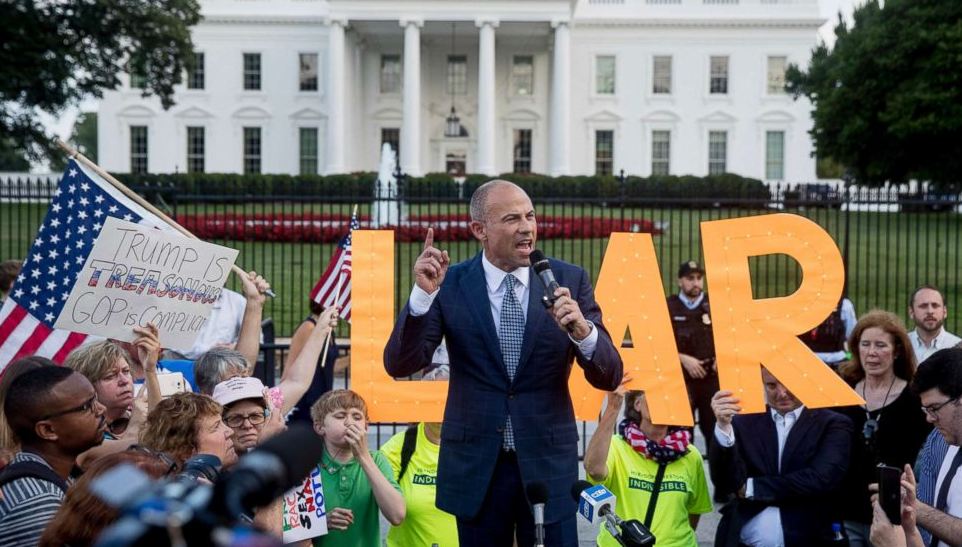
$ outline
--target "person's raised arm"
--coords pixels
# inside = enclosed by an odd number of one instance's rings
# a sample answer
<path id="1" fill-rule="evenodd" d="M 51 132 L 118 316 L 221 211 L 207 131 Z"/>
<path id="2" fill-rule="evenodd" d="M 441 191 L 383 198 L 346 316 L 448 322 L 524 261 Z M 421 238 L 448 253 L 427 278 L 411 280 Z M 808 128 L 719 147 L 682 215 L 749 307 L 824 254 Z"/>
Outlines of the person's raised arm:
<path id="1" fill-rule="evenodd" d="M 410 375 L 431 364 L 430 359 L 441 338 L 437 314 L 429 314 L 435 297 L 445 278 L 450 261 L 447 251 L 442 251 L 434 247 L 433 228 L 428 228 L 424 246 L 413 267 L 415 282 L 410 298 L 393 330 L 384 353 L 385 368 L 389 375 L 396 378 Z"/>
<path id="2" fill-rule="evenodd" d="M 245 275 L 238 275 L 242 284 L 246 305 L 236 346 L 236 350 L 244 356 L 252 368 L 256 362 L 260 349 L 261 322 L 263 317 L 263 309 L 266 298 L 265 294 L 270 288 L 270 284 L 253 270 Z"/>
<path id="3" fill-rule="evenodd" d="M 316 324 L 309 321 L 305 321 L 299 325 L 291 339 L 290 346 L 287 355 L 287 360 L 291 362 L 298 356 L 305 346 L 310 338 L 310 335 L 316 327 Z M 287 372 L 287 366 L 283 371 Z"/>
<path id="4" fill-rule="evenodd" d="M 147 404 L 148 412 L 161 402 L 162 396 L 159 380 L 157 374 L 157 364 L 161 350 L 158 327 L 150 322 L 146 327 L 134 326 L 133 330 L 138 336 L 131 345 L 136 353 L 132 357 L 138 360 L 144 372 L 144 387 L 147 391 Z"/>
<path id="5" fill-rule="evenodd" d="M 369 482 L 377 504 L 384 517 L 394 526 L 400 525 L 406 516 L 406 505 L 403 496 L 397 487 L 391 483 L 374 460 L 367 444 L 367 433 L 364 427 L 354 424 L 349 424 L 345 432 L 345 439 L 349 445 L 355 458 L 359 463 Z"/>
<path id="6" fill-rule="evenodd" d="M 315 328 L 311 331 L 306 343 L 291 364 L 287 366 L 281 381 L 278 386 L 283 395 L 282 413 L 286 415 L 300 399 L 309 388 L 312 381 L 319 357 L 326 348 L 324 344 L 328 334 L 337 326 L 339 309 L 333 306 L 322 311 Z"/>
<path id="7" fill-rule="evenodd" d="M 630 376 L 626 373 L 623 378 L 621 385 L 614 391 L 608 393 L 606 407 L 599 421 L 598 426 L 587 446 L 584 458 L 584 464 L 586 472 L 590 479 L 600 482 L 608 478 L 609 471 L 607 467 L 607 460 L 614 429 L 622 405 L 625 398 L 626 384 L 631 380 Z"/>

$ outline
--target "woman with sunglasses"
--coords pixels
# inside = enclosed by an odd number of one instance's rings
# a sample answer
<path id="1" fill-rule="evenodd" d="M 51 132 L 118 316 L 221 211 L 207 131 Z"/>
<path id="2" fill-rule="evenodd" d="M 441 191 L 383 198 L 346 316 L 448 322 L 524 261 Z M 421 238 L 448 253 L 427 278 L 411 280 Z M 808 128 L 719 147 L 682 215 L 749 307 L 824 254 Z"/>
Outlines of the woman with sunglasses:
<path id="1" fill-rule="evenodd" d="M 905 327 L 896 315 L 886 311 L 872 310 L 859 320 L 849 339 L 849 346 L 853 351 L 852 361 L 839 367 L 839 373 L 865 401 L 866 405 L 841 408 L 840 411 L 851 419 L 854 425 L 854 433 L 849 470 L 845 480 L 841 509 L 845 519 L 845 526 L 851 547 L 870 546 L 869 536 L 873 513 L 868 485 L 878 482 L 876 466 L 882 464 L 902 469 L 906 463 L 912 464 L 931 427 L 927 422 L 919 400 L 908 388 L 916 369 L 915 357 Z"/>

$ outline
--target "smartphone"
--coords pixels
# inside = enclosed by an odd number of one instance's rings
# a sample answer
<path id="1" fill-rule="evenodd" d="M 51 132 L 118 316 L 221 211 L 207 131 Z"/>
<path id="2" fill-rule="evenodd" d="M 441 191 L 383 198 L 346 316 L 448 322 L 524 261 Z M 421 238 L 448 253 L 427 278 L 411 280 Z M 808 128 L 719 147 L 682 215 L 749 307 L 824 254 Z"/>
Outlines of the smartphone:
<path id="1" fill-rule="evenodd" d="M 158 379 L 162 397 L 166 398 L 177 393 L 187 392 L 191 390 L 187 387 L 187 383 L 182 373 L 176 372 L 170 372 L 172 373 L 158 374 Z M 142 390 L 145 389 L 145 384 L 142 383 L 137 385 L 136 395 L 139 396 Z"/>
<path id="2" fill-rule="evenodd" d="M 881 507 L 884 511 L 891 523 L 897 525 L 901 525 L 901 487 L 900 483 L 902 470 L 895 467 L 887 466 L 880 463 L 877 467 L 878 473 L 879 495 L 879 502 Z"/>

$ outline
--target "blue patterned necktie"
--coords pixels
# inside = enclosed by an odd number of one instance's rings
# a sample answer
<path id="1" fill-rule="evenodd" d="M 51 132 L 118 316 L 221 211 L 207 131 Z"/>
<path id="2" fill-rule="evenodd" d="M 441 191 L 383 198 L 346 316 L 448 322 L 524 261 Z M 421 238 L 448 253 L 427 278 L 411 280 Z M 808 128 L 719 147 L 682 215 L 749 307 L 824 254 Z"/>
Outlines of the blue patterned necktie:
<path id="1" fill-rule="evenodd" d="M 499 331 L 500 347 L 508 376 L 513 381 L 516 373 L 523 340 L 524 328 L 524 314 L 515 292 L 516 277 L 509 273 L 505 277 L 504 285 L 505 289 L 500 312 L 499 325 Z M 511 450 L 515 449 L 513 428 L 509 414 L 505 426 L 503 448 Z"/>

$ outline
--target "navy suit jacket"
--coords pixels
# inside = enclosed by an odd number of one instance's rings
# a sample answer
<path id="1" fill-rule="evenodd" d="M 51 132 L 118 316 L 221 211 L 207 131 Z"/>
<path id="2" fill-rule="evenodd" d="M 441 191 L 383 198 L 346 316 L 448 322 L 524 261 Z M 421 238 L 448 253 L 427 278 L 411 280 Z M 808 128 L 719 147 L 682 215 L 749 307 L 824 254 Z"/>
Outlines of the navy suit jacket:
<path id="1" fill-rule="evenodd" d="M 831 410 L 805 408 L 789 432 L 783 452 L 780 472 L 778 465 L 778 444 L 776 426 L 769 412 L 734 416 L 735 445 L 723 448 L 713 434 L 709 458 L 711 476 L 717 496 L 733 496 L 749 478 L 753 478 L 753 499 L 733 499 L 722 511 L 723 517 L 716 534 L 716 546 L 737 545 L 742 526 L 768 506 L 779 507 L 786 547 L 805 547 L 822 545 L 830 538 L 832 522 L 840 522 L 834 497 L 848 468 L 853 426 L 848 418 Z"/>
<path id="2" fill-rule="evenodd" d="M 439 508 L 462 518 L 474 518 L 481 507 L 503 442 L 503 430 L 507 416 L 511 417 L 520 472 L 525 483 L 542 481 L 549 490 L 545 519 L 549 523 L 573 516 L 577 509 L 569 491 L 578 477 L 577 443 L 579 438 L 567 383 L 573 360 L 577 360 L 590 384 L 602 390 L 615 390 L 622 378 L 622 361 L 602 323 L 601 311 L 594 299 L 593 290 L 584 269 L 557 260 L 549 261 L 560 286 L 568 287 L 586 319 L 592 321 L 598 331 L 597 346 L 591 360 L 585 360 L 563 330 L 559 328 L 541 302 L 546 289 L 531 271 L 524 340 L 514 381 L 509 380 L 501 353 L 497 330 L 492 315 L 480 253 L 472 259 L 450 267 L 430 310 L 422 316 L 413 317 L 406 304 L 396 323 L 384 355 L 387 373 L 395 377 L 408 376 L 430 364 L 434 350 L 445 336 L 450 361 L 450 381 L 441 436 L 436 503 Z"/>

